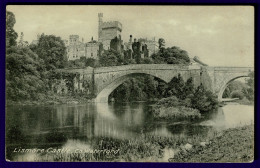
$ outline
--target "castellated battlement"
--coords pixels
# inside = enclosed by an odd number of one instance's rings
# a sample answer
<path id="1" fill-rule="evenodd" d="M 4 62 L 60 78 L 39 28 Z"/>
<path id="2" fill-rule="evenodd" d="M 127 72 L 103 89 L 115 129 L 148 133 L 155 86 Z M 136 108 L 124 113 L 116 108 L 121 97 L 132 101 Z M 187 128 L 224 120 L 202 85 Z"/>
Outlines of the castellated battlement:
<path id="1" fill-rule="evenodd" d="M 105 29 L 116 28 L 120 30 L 121 33 L 122 29 L 122 24 L 120 22 L 116 21 L 111 21 L 107 22 L 103 22 L 102 25 L 102 29 Z"/>

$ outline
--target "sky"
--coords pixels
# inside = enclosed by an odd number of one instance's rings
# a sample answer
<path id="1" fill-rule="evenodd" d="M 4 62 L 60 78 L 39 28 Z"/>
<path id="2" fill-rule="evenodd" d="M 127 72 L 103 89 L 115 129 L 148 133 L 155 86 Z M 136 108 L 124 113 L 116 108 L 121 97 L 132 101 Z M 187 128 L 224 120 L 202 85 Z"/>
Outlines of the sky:
<path id="1" fill-rule="evenodd" d="M 166 43 L 166 47 L 177 46 L 188 52 L 190 57 L 198 56 L 202 61 L 210 66 L 246 66 L 254 67 L 254 7 L 250 6 L 143 6 L 123 6 L 117 5 L 113 6 L 69 5 L 60 6 L 48 5 L 8 5 L 7 10 L 13 12 L 16 18 L 15 31 L 19 34 L 24 32 L 24 40 L 30 42 L 36 38 L 37 34 L 54 35 L 59 36 L 63 39 L 69 39 L 69 35 L 76 34 L 86 42 L 90 41 L 92 37 L 97 40 L 98 38 L 98 13 L 103 13 L 103 21 L 119 21 L 123 24 L 122 36 L 123 42 L 128 42 L 130 34 L 135 38 L 146 38 L 151 39 L 155 37 L 157 39 L 164 38 Z"/>

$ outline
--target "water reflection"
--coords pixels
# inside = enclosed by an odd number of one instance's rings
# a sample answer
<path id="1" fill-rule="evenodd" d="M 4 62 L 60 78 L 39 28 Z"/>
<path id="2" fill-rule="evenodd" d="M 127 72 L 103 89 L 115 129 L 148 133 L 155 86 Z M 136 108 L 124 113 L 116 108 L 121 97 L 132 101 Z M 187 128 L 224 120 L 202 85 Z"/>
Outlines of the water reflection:
<path id="1" fill-rule="evenodd" d="M 151 106 L 147 103 L 135 103 L 117 104 L 113 104 L 94 104 L 72 105 L 42 106 L 20 106 L 8 107 L 6 115 L 6 132 L 7 158 L 11 160 L 21 160 L 21 156 L 13 151 L 16 147 L 25 148 L 71 147 L 72 148 L 82 147 L 91 149 L 92 141 L 98 137 L 105 137 L 117 139 L 128 139 L 142 136 L 143 134 L 163 137 L 207 135 L 211 128 L 224 129 L 253 122 L 254 116 L 253 106 L 237 105 L 228 105 L 220 108 L 209 116 L 205 116 L 203 120 L 191 122 L 186 121 L 178 122 L 172 122 L 158 121 L 151 116 Z M 27 158 L 23 155 L 24 160 L 32 158 L 32 154 L 26 154 Z"/>

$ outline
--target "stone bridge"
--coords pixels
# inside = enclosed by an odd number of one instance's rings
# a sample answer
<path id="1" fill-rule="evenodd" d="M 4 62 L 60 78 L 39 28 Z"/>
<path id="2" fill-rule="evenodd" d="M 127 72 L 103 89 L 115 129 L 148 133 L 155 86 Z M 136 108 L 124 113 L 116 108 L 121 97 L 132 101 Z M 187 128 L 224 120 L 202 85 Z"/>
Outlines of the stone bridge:
<path id="1" fill-rule="evenodd" d="M 218 96 L 218 100 L 221 101 L 222 99 L 222 95 L 225 89 L 230 82 L 238 78 L 244 77 L 248 77 L 248 73 L 255 70 L 251 67 L 212 67 L 196 65 L 185 66 L 166 64 L 135 64 L 131 65 L 127 65 L 108 67 L 90 68 L 90 67 L 83 69 L 69 69 L 59 70 L 67 73 L 78 74 L 78 77 L 73 79 L 74 90 L 84 92 L 87 94 L 91 93 L 95 95 L 95 102 L 108 102 L 108 96 L 121 84 L 128 79 L 144 75 L 150 75 L 155 77 L 167 83 L 171 81 L 171 79 L 179 74 L 183 77 L 184 81 L 185 81 L 192 76 L 195 87 L 203 84 L 205 88 L 214 92 Z"/>

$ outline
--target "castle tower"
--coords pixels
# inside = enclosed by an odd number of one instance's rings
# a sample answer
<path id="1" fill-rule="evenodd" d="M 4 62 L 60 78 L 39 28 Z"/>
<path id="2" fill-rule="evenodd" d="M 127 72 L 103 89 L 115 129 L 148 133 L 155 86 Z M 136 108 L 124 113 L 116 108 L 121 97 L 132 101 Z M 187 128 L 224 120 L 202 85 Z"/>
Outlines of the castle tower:
<path id="1" fill-rule="evenodd" d="M 102 43 L 103 45 L 103 49 L 108 50 L 110 48 L 110 44 L 111 40 L 115 38 L 115 37 L 119 38 L 121 35 L 122 29 L 122 25 L 121 23 L 117 21 L 113 21 L 103 22 L 103 13 L 99 13 L 98 16 L 99 20 L 98 21 L 98 41 Z"/>
<path id="2" fill-rule="evenodd" d="M 103 17 L 103 13 L 98 13 L 98 21 L 99 19 L 98 26 L 98 41 L 102 41 L 101 36 L 102 38 L 102 31 Z"/>

